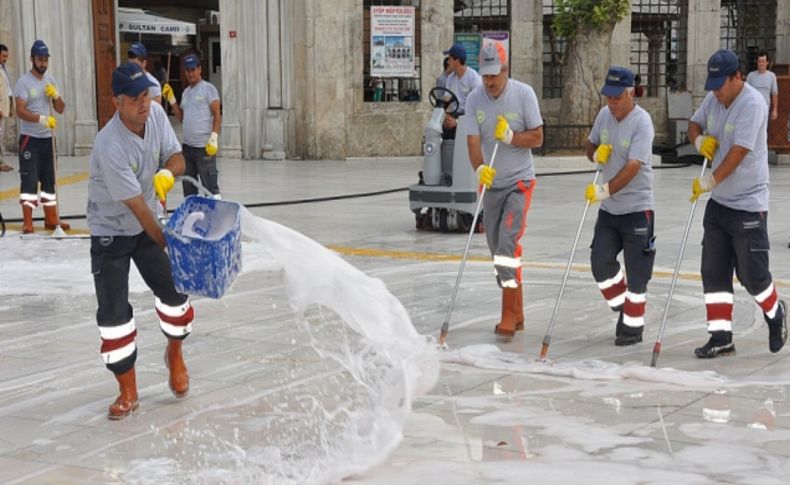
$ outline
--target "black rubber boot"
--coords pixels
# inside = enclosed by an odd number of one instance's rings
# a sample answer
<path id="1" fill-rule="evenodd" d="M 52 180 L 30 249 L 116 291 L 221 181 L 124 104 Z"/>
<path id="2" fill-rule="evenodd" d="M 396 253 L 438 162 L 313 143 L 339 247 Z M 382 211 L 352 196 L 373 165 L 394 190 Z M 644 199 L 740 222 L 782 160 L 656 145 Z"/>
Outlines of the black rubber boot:
<path id="1" fill-rule="evenodd" d="M 715 331 L 710 333 L 711 336 L 708 342 L 703 346 L 695 349 L 694 353 L 699 358 L 714 358 L 720 356 L 735 355 L 736 350 L 732 341 L 732 331 Z"/>
<path id="2" fill-rule="evenodd" d="M 770 320 L 767 317 L 765 318 L 769 328 L 769 348 L 770 352 L 775 353 L 782 349 L 787 339 L 788 333 L 786 322 L 786 305 L 784 301 L 780 299 L 778 306 L 777 314 L 774 319 Z"/>
<path id="3" fill-rule="evenodd" d="M 624 326 L 623 319 L 623 311 L 621 310 L 620 309 L 618 319 L 616 325 L 616 331 L 615 333 L 616 339 L 620 337 L 622 333 L 622 330 Z"/>

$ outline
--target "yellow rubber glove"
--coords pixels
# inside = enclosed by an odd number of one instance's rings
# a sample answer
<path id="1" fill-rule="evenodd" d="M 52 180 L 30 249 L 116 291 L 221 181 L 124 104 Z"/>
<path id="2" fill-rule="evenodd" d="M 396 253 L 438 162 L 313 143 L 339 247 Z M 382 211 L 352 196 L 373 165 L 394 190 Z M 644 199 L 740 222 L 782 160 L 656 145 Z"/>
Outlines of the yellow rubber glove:
<path id="1" fill-rule="evenodd" d="M 172 105 L 172 104 L 176 104 L 176 100 L 172 87 L 168 84 L 170 83 L 165 83 L 162 87 L 162 94 L 168 102 Z"/>
<path id="2" fill-rule="evenodd" d="M 604 165 L 607 163 L 611 155 L 613 148 L 612 144 L 601 144 L 596 149 L 593 156 L 593 160 L 597 163 Z"/>
<path id="3" fill-rule="evenodd" d="M 155 175 L 153 181 L 154 188 L 157 195 L 160 200 L 165 200 L 168 192 L 171 190 L 174 185 L 175 181 L 174 177 L 171 171 L 167 169 L 160 169 Z"/>
<path id="4" fill-rule="evenodd" d="M 218 148 L 218 135 L 216 132 L 212 132 L 208 141 L 205 147 L 205 152 L 206 150 L 207 155 L 212 156 L 216 155 Z"/>
<path id="5" fill-rule="evenodd" d="M 487 188 L 490 188 L 493 182 L 494 178 L 496 174 L 496 170 L 488 165 L 482 164 L 476 170 L 476 174 L 478 178 L 479 183 L 483 185 Z"/>
<path id="6" fill-rule="evenodd" d="M 50 83 L 46 83 L 44 91 L 47 96 L 53 99 L 57 99 L 61 96 L 60 95 L 57 89 L 54 85 Z"/>
<path id="7" fill-rule="evenodd" d="M 44 127 L 48 129 L 55 130 L 57 123 L 56 118 L 52 116 L 40 115 L 38 123 Z"/>
<path id="8" fill-rule="evenodd" d="M 695 202 L 703 193 L 711 191 L 717 184 L 714 177 L 712 173 L 709 173 L 704 176 L 695 178 L 692 183 L 692 194 L 690 198 L 690 202 Z"/>
<path id="9" fill-rule="evenodd" d="M 591 203 L 594 203 L 602 201 L 610 197 L 609 188 L 608 183 L 602 185 L 594 184 L 590 184 L 586 186 L 585 193 L 585 199 Z"/>
<path id="10" fill-rule="evenodd" d="M 711 136 L 703 135 L 699 135 L 695 140 L 695 147 L 697 151 L 707 159 L 712 160 L 713 156 L 715 152 L 718 147 L 718 140 Z"/>
<path id="11" fill-rule="evenodd" d="M 495 128 L 494 137 L 498 140 L 508 144 L 511 144 L 514 134 L 509 125 L 505 117 L 501 115 L 497 115 L 497 123 Z"/>

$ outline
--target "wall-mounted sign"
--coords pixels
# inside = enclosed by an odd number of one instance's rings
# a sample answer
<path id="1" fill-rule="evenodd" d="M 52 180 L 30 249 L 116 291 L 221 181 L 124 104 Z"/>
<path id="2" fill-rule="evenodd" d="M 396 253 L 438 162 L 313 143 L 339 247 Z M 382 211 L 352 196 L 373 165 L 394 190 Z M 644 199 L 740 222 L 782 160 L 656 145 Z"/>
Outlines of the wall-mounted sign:
<path id="1" fill-rule="evenodd" d="M 415 8 L 399 6 L 370 6 L 371 30 L 370 73 L 371 77 L 416 77 L 415 66 L 415 47 L 414 40 Z"/>
<path id="2" fill-rule="evenodd" d="M 187 22 L 160 16 L 149 13 L 141 9 L 118 7 L 118 26 L 120 32 L 127 32 L 141 34 L 182 35 L 196 35 L 196 27 L 194 23 Z"/>

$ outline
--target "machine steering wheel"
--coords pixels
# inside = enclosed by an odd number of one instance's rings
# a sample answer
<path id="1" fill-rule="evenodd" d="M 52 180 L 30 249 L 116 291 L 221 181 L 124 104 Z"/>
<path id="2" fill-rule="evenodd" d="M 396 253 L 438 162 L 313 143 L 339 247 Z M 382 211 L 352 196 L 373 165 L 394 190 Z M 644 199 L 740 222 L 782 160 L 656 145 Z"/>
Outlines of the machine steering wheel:
<path id="1" fill-rule="evenodd" d="M 446 88 L 437 86 L 430 90 L 429 95 L 429 101 L 432 107 L 437 108 L 437 107 L 444 108 L 449 115 L 458 118 L 462 113 L 460 105 L 457 97 L 453 92 Z M 449 100 L 444 99 L 449 97 Z"/>

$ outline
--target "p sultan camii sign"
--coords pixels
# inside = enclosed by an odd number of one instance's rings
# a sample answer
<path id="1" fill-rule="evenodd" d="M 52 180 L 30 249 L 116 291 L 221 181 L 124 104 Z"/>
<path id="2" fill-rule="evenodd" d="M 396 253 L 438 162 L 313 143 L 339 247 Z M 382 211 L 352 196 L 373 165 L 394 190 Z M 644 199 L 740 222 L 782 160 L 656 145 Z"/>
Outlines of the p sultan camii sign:
<path id="1" fill-rule="evenodd" d="M 139 20 L 130 20 L 126 21 L 122 20 L 119 23 L 119 32 L 125 32 L 147 34 L 182 35 L 195 35 L 196 31 L 195 24 L 184 22 L 163 22 Z"/>

